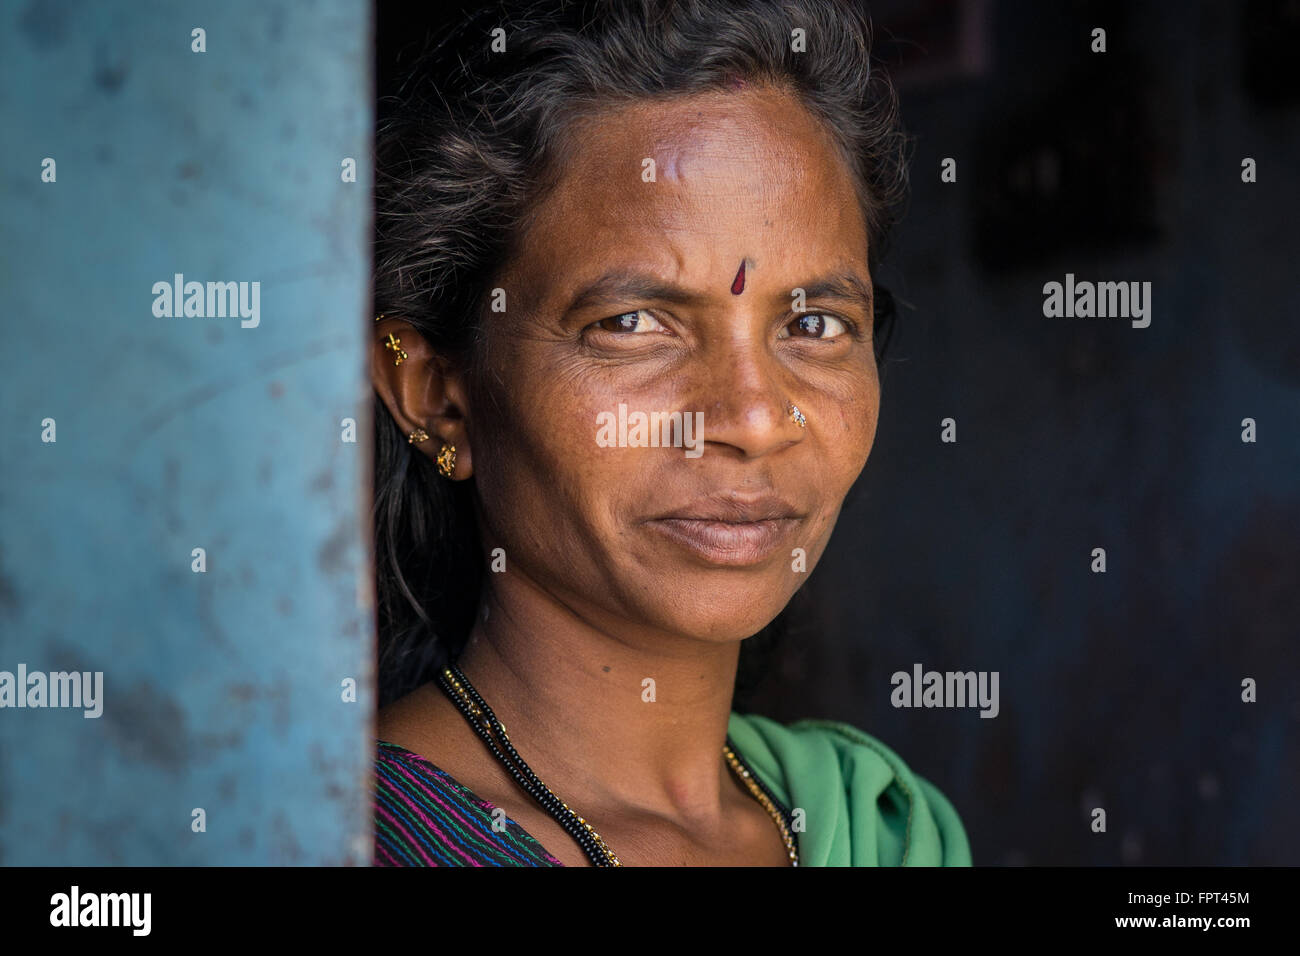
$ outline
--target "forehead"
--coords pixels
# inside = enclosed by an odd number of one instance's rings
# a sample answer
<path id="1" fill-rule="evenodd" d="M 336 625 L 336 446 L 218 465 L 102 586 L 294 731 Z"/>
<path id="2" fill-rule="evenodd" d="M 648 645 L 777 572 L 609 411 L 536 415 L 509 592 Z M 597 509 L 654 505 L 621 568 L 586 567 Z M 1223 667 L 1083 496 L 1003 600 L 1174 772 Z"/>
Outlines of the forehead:
<path id="1" fill-rule="evenodd" d="M 713 270 L 734 272 L 739 259 L 748 258 L 775 279 L 777 262 L 797 272 L 857 261 L 866 270 L 867 236 L 853 176 L 825 127 L 791 94 L 764 88 L 749 88 L 742 92 L 714 92 L 608 108 L 578 121 L 567 133 L 559 180 L 534 213 L 523 247 L 525 258 L 544 257 L 550 283 L 631 262 L 681 280 L 700 279 Z"/>

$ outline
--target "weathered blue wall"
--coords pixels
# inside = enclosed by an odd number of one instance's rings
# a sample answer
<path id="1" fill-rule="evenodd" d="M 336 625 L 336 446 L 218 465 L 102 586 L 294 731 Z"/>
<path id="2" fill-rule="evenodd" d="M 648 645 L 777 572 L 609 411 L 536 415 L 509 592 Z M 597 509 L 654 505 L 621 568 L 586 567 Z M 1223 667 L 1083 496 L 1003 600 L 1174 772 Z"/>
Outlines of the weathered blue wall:
<path id="1" fill-rule="evenodd" d="M 103 671 L 103 716 L 90 719 L 73 709 L 0 709 L 0 862 L 7 864 L 368 864 L 373 632 L 368 550 L 369 382 L 363 356 L 369 286 L 372 25 L 366 0 L 85 3 L 34 1 L 0 7 L 0 287 L 3 372 L 0 382 L 0 671 Z M 260 282 L 260 319 L 155 316 L 153 286 L 178 274 L 190 281 Z M 192 571 L 194 548 L 206 548 L 206 573 Z M 206 53 L 191 51 L 195 27 L 206 30 Z M 56 182 L 41 181 L 44 158 L 56 160 Z M 357 160 L 357 182 L 342 181 L 346 158 Z M 191 827 L 195 808 L 206 811 L 206 832 Z M 359 685 L 355 703 L 343 700 L 348 678 Z M 347 441 L 341 421 L 357 422 L 356 441 Z"/>

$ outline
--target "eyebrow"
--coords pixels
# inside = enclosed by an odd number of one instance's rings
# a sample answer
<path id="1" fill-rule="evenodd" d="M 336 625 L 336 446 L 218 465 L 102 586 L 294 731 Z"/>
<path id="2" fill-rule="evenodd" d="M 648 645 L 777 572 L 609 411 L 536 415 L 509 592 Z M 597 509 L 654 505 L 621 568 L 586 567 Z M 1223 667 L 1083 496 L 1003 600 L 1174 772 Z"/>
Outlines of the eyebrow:
<path id="1" fill-rule="evenodd" d="M 562 314 L 569 314 L 580 309 L 604 303 L 639 301 L 653 301 L 688 305 L 702 302 L 708 295 L 694 292 L 644 273 L 616 270 L 607 273 L 581 288 L 564 307 Z M 854 273 L 846 272 L 817 278 L 790 289 L 803 288 L 806 299 L 836 299 L 855 303 L 870 311 L 873 300 L 873 287 Z"/>
<path id="2" fill-rule="evenodd" d="M 859 304 L 869 312 L 873 306 L 874 286 L 864 281 L 854 273 L 847 272 L 816 279 L 800 286 L 804 291 L 806 299 L 837 299 Z"/>
<path id="3" fill-rule="evenodd" d="M 646 274 L 619 270 L 609 272 L 580 289 L 563 310 L 564 315 L 582 308 L 603 303 L 650 300 L 678 304 L 691 304 L 701 301 L 704 296 Z"/>

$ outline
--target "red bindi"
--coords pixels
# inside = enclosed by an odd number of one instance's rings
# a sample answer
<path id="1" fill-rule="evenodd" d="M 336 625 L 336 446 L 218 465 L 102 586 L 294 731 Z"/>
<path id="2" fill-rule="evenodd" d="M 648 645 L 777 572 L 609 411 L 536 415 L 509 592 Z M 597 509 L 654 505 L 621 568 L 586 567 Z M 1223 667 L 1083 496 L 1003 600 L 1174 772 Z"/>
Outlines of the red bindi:
<path id="1" fill-rule="evenodd" d="M 731 286 L 731 293 L 735 295 L 741 294 L 744 290 L 745 278 L 745 262 L 742 260 L 739 270 Z"/>

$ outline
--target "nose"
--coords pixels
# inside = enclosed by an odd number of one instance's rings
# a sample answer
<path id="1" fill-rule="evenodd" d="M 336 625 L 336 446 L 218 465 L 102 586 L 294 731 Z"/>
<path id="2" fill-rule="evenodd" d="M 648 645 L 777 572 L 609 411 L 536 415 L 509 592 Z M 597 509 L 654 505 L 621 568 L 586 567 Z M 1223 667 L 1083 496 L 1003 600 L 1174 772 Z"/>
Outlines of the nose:
<path id="1" fill-rule="evenodd" d="M 717 451 L 725 448 L 742 458 L 757 458 L 801 441 L 806 430 L 797 424 L 790 411 L 789 374 L 771 353 L 758 343 L 739 337 L 702 356 L 701 382 L 693 408 L 703 411 L 703 435 L 706 449 Z"/>

